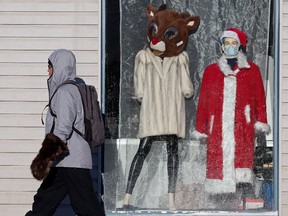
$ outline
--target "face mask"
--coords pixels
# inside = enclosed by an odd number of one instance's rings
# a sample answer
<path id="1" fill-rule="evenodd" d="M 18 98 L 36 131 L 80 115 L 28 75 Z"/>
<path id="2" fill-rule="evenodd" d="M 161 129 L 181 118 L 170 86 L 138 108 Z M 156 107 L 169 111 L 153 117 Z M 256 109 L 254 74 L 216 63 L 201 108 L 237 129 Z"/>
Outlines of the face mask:
<path id="1" fill-rule="evenodd" d="M 231 58 L 235 57 L 238 53 L 238 46 L 234 45 L 225 45 L 224 48 L 224 54 Z"/>

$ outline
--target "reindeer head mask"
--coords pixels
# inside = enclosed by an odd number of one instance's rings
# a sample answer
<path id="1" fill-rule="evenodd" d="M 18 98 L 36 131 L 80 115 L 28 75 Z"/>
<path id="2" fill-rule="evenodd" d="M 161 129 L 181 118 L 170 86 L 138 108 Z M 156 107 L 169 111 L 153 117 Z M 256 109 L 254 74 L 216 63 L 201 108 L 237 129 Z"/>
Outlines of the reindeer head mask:
<path id="1" fill-rule="evenodd" d="M 162 57 L 170 57 L 179 55 L 186 47 L 188 42 L 188 37 L 190 33 L 195 33 L 199 25 L 200 21 L 200 16 L 192 16 L 188 13 L 179 13 L 175 11 L 166 9 L 166 4 L 160 6 L 158 10 L 150 4 L 147 8 L 146 13 L 148 18 L 147 35 L 148 45 L 153 53 L 157 56 Z"/>

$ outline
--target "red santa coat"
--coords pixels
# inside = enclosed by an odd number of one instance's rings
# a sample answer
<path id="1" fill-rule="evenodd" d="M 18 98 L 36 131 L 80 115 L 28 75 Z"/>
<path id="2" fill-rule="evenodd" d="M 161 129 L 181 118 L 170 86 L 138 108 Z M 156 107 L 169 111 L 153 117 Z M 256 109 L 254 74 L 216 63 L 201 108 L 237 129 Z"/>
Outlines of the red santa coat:
<path id="1" fill-rule="evenodd" d="M 194 133 L 194 138 L 207 138 L 207 167 L 205 187 L 207 192 L 216 193 L 224 193 L 235 192 L 236 188 L 236 183 L 243 182 L 248 182 L 252 183 L 253 177 L 254 143 L 255 128 L 266 133 L 270 133 L 270 128 L 267 123 L 265 97 L 264 89 L 260 72 L 258 66 L 251 62 L 247 62 L 245 55 L 240 51 L 238 59 L 238 63 L 232 71 L 227 63 L 226 57 L 222 56 L 216 64 L 209 65 L 205 70 L 202 81 L 199 98 L 196 119 L 196 130 Z"/>

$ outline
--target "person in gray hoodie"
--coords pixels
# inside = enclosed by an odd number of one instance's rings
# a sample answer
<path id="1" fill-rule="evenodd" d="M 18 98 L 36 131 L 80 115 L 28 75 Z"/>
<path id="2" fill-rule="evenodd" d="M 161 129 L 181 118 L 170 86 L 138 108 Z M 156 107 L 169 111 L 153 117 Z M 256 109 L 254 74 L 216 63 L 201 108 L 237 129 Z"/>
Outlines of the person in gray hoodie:
<path id="1" fill-rule="evenodd" d="M 100 196 L 97 197 L 93 187 L 90 171 L 92 168 L 92 156 L 89 144 L 77 133 L 73 132 L 73 126 L 84 134 L 85 127 L 84 122 L 84 112 L 80 93 L 77 87 L 71 84 L 64 85 L 57 89 L 62 83 L 68 80 L 75 80 L 76 76 L 76 59 L 74 55 L 70 50 L 62 49 L 57 49 L 48 57 L 48 71 L 49 77 L 47 81 L 48 86 L 49 100 L 55 91 L 56 92 L 51 101 L 50 108 L 57 117 L 53 116 L 50 111 L 47 112 L 45 126 L 46 139 L 48 134 L 53 134 L 67 145 L 68 149 L 68 153 L 57 156 L 55 160 L 51 162 L 51 166 L 48 175 L 44 179 L 34 198 L 32 210 L 26 213 L 26 216 L 44 215 L 49 216 L 53 215 L 59 205 L 68 193 L 74 212 L 79 216 L 100 216 L 105 215 L 104 209 Z"/>

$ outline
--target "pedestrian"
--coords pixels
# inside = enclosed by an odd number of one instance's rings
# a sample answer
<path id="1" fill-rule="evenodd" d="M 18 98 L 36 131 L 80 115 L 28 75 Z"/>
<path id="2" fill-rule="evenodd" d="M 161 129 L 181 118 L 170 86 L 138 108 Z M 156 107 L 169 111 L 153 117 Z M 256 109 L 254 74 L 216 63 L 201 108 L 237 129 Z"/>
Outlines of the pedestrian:
<path id="1" fill-rule="evenodd" d="M 80 93 L 77 86 L 67 84 L 62 86 L 57 90 L 60 85 L 67 80 L 75 80 L 76 76 L 76 59 L 74 55 L 70 50 L 62 49 L 57 49 L 48 57 L 48 73 L 49 77 L 47 81 L 49 97 L 49 100 L 55 91 L 58 90 L 53 97 L 47 113 L 45 125 L 45 131 L 46 137 L 43 142 L 47 144 L 47 133 L 53 141 L 58 139 L 67 145 L 68 151 L 64 154 L 56 155 L 56 158 L 50 163 L 51 167 L 48 167 L 48 174 L 44 179 L 35 196 L 31 211 L 27 212 L 25 216 L 52 216 L 66 195 L 69 195 L 72 207 L 76 215 L 81 216 L 100 216 L 105 215 L 104 208 L 100 196 L 97 196 L 93 189 L 92 178 L 90 172 L 92 168 L 92 158 L 91 149 L 88 143 L 77 133 L 73 132 L 73 127 L 83 133 L 85 129 L 84 122 L 84 112 Z M 52 113 L 56 115 L 53 117 Z"/>

